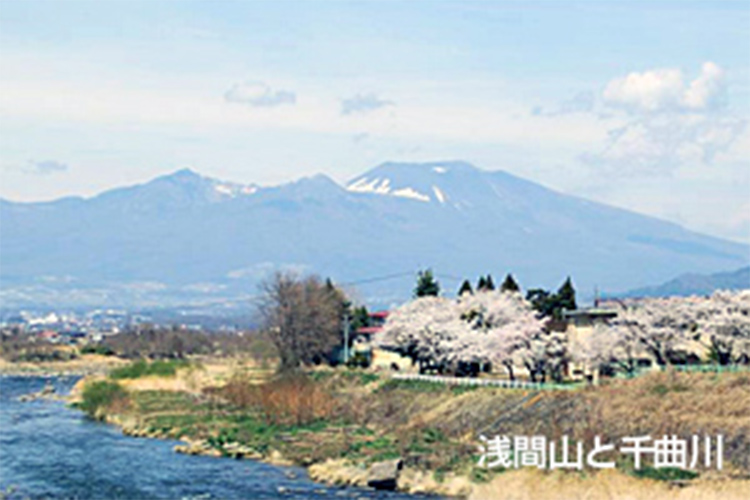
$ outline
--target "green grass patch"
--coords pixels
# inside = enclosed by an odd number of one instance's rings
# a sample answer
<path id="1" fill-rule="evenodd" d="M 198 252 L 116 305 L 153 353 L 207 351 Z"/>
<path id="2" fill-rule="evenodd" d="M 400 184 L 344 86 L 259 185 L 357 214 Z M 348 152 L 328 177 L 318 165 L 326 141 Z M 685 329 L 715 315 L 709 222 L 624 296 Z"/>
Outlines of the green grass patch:
<path id="1" fill-rule="evenodd" d="M 352 434 L 360 436 L 372 436 L 376 433 L 370 429 L 366 427 L 358 427 L 358 428 L 354 430 Z"/>
<path id="2" fill-rule="evenodd" d="M 366 385 L 376 381 L 380 380 L 380 376 L 377 374 L 354 369 L 350 369 L 349 371 L 343 372 L 344 376 L 348 379 L 356 381 L 359 385 Z"/>
<path id="3" fill-rule="evenodd" d="M 124 405 L 128 400 L 128 392 L 116 382 L 108 381 L 95 381 L 85 385 L 82 394 L 82 401 L 77 406 L 91 416 L 95 416 L 99 410 L 105 410 L 119 403 Z"/>
<path id="4" fill-rule="evenodd" d="M 314 371 L 309 374 L 310 379 L 316 382 L 320 382 L 328 380 L 334 376 L 335 372 L 329 371 L 317 370 L 319 371 Z"/>
<path id="5" fill-rule="evenodd" d="M 193 397 L 189 393 L 174 391 L 148 390 L 150 391 L 138 391 L 133 394 L 133 399 L 141 412 L 145 414 L 157 412 L 183 412 L 196 410 L 201 408 L 196 403 Z"/>
<path id="6" fill-rule="evenodd" d="M 664 481 L 687 480 L 691 480 L 696 478 L 700 475 L 698 472 L 672 467 L 655 468 L 650 466 L 645 466 L 640 469 L 631 471 L 635 477 Z"/>
<path id="7" fill-rule="evenodd" d="M 689 387 L 686 385 L 677 383 L 669 385 L 662 383 L 658 383 L 651 387 L 649 390 L 651 393 L 659 396 L 663 396 L 671 392 L 685 392 L 689 390 Z"/>
<path id="8" fill-rule="evenodd" d="M 153 376 L 170 377 L 175 375 L 178 369 L 188 367 L 190 362 L 183 360 L 161 360 L 150 362 L 143 360 L 138 360 L 126 366 L 113 369 L 110 373 L 110 378 L 115 379 L 131 379 L 149 376 Z"/>
<path id="9" fill-rule="evenodd" d="M 111 356 L 115 355 L 115 352 L 109 347 L 104 345 L 98 344 L 87 344 L 80 348 L 80 354 L 96 354 L 100 355 Z"/>
<path id="10" fill-rule="evenodd" d="M 474 391 L 481 388 L 483 386 L 475 385 L 456 385 L 451 387 L 452 394 L 456 395 L 460 395 L 465 393 Z"/>

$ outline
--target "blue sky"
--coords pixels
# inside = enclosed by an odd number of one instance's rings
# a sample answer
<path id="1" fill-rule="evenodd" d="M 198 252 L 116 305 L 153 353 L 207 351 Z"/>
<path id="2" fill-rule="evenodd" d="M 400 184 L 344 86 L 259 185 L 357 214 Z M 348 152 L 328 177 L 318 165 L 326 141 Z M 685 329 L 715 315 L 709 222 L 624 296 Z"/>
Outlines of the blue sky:
<path id="1" fill-rule="evenodd" d="M 14 200 L 44 200 L 72 194 L 88 196 L 123 183 L 135 183 L 184 167 L 230 181 L 275 184 L 322 171 L 342 183 L 381 161 L 463 159 L 487 169 L 503 169 L 559 190 L 672 220 L 699 231 L 750 243 L 750 2 L 733 2 L 353 2 L 23 1 L 0 0 L 0 196 Z"/>

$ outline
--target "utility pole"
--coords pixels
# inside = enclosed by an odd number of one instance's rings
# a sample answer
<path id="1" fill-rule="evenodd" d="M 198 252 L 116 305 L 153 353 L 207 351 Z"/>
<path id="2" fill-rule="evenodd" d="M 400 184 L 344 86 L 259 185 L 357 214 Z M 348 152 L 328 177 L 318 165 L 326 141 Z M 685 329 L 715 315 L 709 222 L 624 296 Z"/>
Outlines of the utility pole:
<path id="1" fill-rule="evenodd" d="M 349 315 L 345 311 L 343 320 L 344 338 L 344 364 L 347 364 L 349 359 L 349 342 L 350 326 Z"/>

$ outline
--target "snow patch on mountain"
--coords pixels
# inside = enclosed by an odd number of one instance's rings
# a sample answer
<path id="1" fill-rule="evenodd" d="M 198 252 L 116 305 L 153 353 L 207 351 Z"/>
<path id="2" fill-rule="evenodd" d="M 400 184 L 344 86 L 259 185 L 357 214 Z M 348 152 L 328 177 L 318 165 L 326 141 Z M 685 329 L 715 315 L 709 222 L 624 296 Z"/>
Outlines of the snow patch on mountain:
<path id="1" fill-rule="evenodd" d="M 427 202 L 431 200 L 429 196 L 419 192 L 412 188 L 408 187 L 407 188 L 403 188 L 393 191 L 392 195 L 395 196 L 401 197 Z"/>
<path id="2" fill-rule="evenodd" d="M 425 202 L 432 201 L 429 196 L 410 187 L 404 187 L 397 189 L 392 189 L 391 184 L 391 180 L 387 178 L 375 178 L 371 180 L 366 177 L 363 177 L 349 184 L 346 188 L 348 191 L 358 193 L 370 193 L 382 195 L 388 195 L 418 200 Z"/>
<path id="3" fill-rule="evenodd" d="M 348 185 L 347 190 L 351 192 L 365 193 L 388 194 L 390 191 L 390 179 L 383 179 L 377 178 L 370 180 L 364 177 Z"/>
<path id="4" fill-rule="evenodd" d="M 230 183 L 224 183 L 216 182 L 213 187 L 215 192 L 223 198 L 235 198 L 239 196 L 246 196 L 251 195 L 257 192 L 258 187 L 253 185 L 245 185 Z"/>
<path id="5" fill-rule="evenodd" d="M 445 195 L 438 187 L 433 185 L 432 187 L 434 193 L 438 200 L 441 204 L 444 204 L 446 200 L 446 196 Z"/>
<path id="6" fill-rule="evenodd" d="M 373 179 L 366 177 L 362 177 L 346 185 L 346 190 L 353 193 L 366 193 L 395 196 L 402 198 L 427 202 L 431 201 L 430 196 L 419 191 L 409 186 L 400 187 L 395 190 L 391 184 L 391 179 L 387 178 L 377 177 Z"/>

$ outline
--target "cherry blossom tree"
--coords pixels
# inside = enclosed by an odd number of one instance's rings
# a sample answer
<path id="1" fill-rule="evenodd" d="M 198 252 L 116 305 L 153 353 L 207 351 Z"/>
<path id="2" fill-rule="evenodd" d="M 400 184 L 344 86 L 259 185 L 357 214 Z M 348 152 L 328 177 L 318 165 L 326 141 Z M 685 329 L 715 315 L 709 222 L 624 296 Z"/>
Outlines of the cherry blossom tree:
<path id="1" fill-rule="evenodd" d="M 691 345 L 704 345 L 720 365 L 750 362 L 750 290 L 734 291 L 718 291 L 708 297 L 683 297 L 653 298 L 610 303 L 616 307 L 618 315 L 611 323 L 611 328 L 592 336 L 587 346 L 576 346 L 576 356 L 613 361 L 630 372 L 633 367 L 634 356 L 641 356 L 640 352 L 645 352 L 659 364 L 663 366 L 680 357 L 680 352 L 690 349 Z"/>
<path id="2" fill-rule="evenodd" d="M 531 366 L 535 357 L 530 354 L 539 350 L 537 337 L 542 333 L 544 323 L 518 292 L 483 291 L 472 295 L 466 294 L 455 300 L 431 297 L 418 298 L 397 309 L 391 314 L 377 343 L 396 346 L 399 350 L 424 366 L 436 367 L 440 371 L 459 371 L 460 367 L 468 365 L 476 367 L 491 363 L 502 365 L 507 369 L 511 378 L 516 377 L 512 367 L 520 361 L 526 366 Z M 544 355 L 550 358 L 552 351 L 548 349 Z"/>
<path id="3" fill-rule="evenodd" d="M 750 290 L 743 290 L 738 292 L 718 291 L 711 296 L 702 300 L 697 306 L 697 322 L 703 343 L 708 346 L 712 355 L 720 365 L 727 365 L 737 363 L 750 363 Z"/>
<path id="4" fill-rule="evenodd" d="M 581 338 L 576 338 L 569 346 L 571 359 L 594 369 L 610 366 L 616 367 L 628 374 L 632 374 L 636 371 L 638 359 L 644 352 L 636 335 L 636 329 L 626 328 L 614 328 L 607 324 L 600 323 L 593 326 L 592 331 Z"/>
<path id="5" fill-rule="evenodd" d="M 697 310 L 695 300 L 678 297 L 669 297 L 620 302 L 617 311 L 617 317 L 611 322 L 612 332 L 620 346 L 627 352 L 635 352 L 639 346 L 660 365 L 664 367 L 679 356 L 679 351 L 684 350 L 689 342 L 697 339 Z"/>

